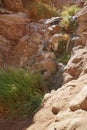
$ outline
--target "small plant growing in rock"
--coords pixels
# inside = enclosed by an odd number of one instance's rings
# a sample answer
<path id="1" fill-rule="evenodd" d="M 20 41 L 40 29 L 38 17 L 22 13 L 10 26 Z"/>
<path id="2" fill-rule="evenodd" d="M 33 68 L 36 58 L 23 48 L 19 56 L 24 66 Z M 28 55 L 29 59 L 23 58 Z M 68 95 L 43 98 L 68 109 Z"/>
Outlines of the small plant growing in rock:
<path id="1" fill-rule="evenodd" d="M 57 61 L 64 64 L 65 65 L 66 65 L 70 58 L 70 53 L 69 53 L 65 51 L 64 53 L 59 56 L 61 57 L 58 57 Z"/>
<path id="2" fill-rule="evenodd" d="M 74 16 L 76 12 L 80 10 L 80 8 L 79 8 L 75 5 L 71 5 L 73 6 L 67 6 L 69 7 L 64 6 L 63 9 L 62 13 L 61 14 L 62 20 L 60 24 L 62 25 L 62 28 L 64 32 L 73 33 L 76 28 L 78 24 L 77 23 L 73 18 L 73 16 Z"/>
<path id="3" fill-rule="evenodd" d="M 59 43 L 58 52 L 57 57 L 57 61 L 64 64 L 65 66 L 70 58 L 70 53 L 67 49 L 66 51 L 67 44 L 67 40 L 60 40 Z"/>

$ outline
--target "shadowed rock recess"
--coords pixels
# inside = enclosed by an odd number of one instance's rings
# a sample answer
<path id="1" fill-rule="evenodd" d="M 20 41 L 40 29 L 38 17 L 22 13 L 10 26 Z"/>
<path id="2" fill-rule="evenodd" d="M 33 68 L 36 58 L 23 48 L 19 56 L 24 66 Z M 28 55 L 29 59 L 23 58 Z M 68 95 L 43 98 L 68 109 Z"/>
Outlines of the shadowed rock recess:
<path id="1" fill-rule="evenodd" d="M 43 3 L 52 7 L 56 7 L 58 14 L 52 17 L 46 17 L 42 19 L 32 19 L 30 14 L 30 10 L 26 8 L 26 4 L 30 4 L 33 2 L 26 0 L 0 0 L 0 67 L 2 68 L 11 67 L 29 69 L 36 72 L 40 72 L 45 80 L 47 81 L 48 89 L 48 93 L 45 94 L 41 107 L 38 112 L 34 115 L 32 124 L 28 126 L 23 130 L 87 130 L 87 72 L 87 1 L 83 0 L 82 1 L 76 0 L 49 0 L 48 2 L 44 0 L 39 1 Z M 72 33 L 63 32 L 63 28 L 60 21 L 64 18 L 60 16 L 61 9 L 63 6 L 68 4 L 72 5 L 74 3 L 77 7 L 81 7 L 79 11 L 73 17 L 76 23 L 78 24 L 76 30 Z M 16 130 L 15 127 L 11 130 Z M 38 1 L 36 0 L 34 2 L 38 3 Z M 72 27 L 75 25 L 71 25 L 71 29 Z M 4 130 L 1 127 L 0 130 Z M 6 129 L 7 130 L 12 128 L 10 128 Z"/>

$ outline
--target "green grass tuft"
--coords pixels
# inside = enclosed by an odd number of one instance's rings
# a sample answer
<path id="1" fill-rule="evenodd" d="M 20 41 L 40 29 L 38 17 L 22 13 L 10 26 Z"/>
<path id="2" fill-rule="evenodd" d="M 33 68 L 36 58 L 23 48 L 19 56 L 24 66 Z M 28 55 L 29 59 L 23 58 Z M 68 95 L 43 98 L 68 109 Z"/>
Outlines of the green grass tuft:
<path id="1" fill-rule="evenodd" d="M 44 84 L 43 81 L 42 76 L 38 73 L 33 73 L 33 72 L 22 69 L 15 69 L 11 68 L 6 70 L 0 69 L 0 105 L 1 105 L 6 108 L 7 108 L 7 115 L 10 116 L 14 117 L 19 116 L 24 116 L 35 113 L 38 109 L 41 103 L 43 96 L 45 92 Z"/>

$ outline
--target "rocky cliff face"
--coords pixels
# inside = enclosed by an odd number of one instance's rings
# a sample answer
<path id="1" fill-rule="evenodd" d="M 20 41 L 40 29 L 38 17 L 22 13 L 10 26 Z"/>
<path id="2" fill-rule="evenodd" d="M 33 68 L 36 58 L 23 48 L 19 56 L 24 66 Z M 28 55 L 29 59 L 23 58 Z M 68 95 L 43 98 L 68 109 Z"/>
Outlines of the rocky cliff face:
<path id="1" fill-rule="evenodd" d="M 38 22 L 31 22 L 28 16 L 25 12 L 18 12 L 22 10 L 22 5 L 19 1 L 19 3 L 14 3 L 16 2 L 14 1 L 9 1 L 7 4 L 7 1 L 3 0 L 4 4 L 7 9 L 1 8 L 0 21 L 0 51 L 1 49 L 0 56 L 0 66 L 3 67 L 10 66 L 21 67 L 31 69 L 37 71 L 37 70 L 42 71 L 47 71 L 47 73 L 45 73 L 45 76 L 49 77 L 50 76 L 54 73 L 55 73 L 58 68 L 59 70 L 59 65 L 56 63 L 55 58 L 56 60 L 56 55 L 53 53 L 57 51 L 58 45 L 58 41 L 61 37 L 61 39 L 66 39 L 66 36 L 62 35 L 54 35 L 59 31 L 60 31 L 61 28 L 62 27 L 57 24 L 60 20 L 60 18 L 58 17 L 53 18 L 46 20 L 48 19 L 38 21 Z M 17 4 L 19 8 L 17 8 L 16 10 L 15 6 Z M 16 11 L 16 13 L 14 13 L 14 9 L 15 7 Z M 11 2 L 12 2 L 13 6 L 12 7 L 10 3 Z M 12 8 L 13 10 L 11 10 L 10 5 Z"/>
<path id="2" fill-rule="evenodd" d="M 86 130 L 87 128 L 87 122 L 86 118 L 87 114 L 87 73 L 87 35 L 86 37 L 87 29 L 86 23 L 87 21 L 87 16 L 86 18 L 87 12 L 87 6 L 84 6 L 81 11 L 76 14 L 76 18 L 79 23 L 77 33 L 79 36 L 78 41 L 76 38 L 75 42 L 75 46 L 72 51 L 72 55 L 68 63 L 65 68 L 64 76 L 64 80 L 65 80 L 69 79 L 67 83 L 65 82 L 63 86 L 59 89 L 56 91 L 52 90 L 51 93 L 49 93 L 45 95 L 42 108 L 37 113 L 34 117 L 34 124 L 30 126 L 27 130 L 69 130 Z M 72 78 L 72 79 L 69 78 L 73 77 Z"/>
<path id="3" fill-rule="evenodd" d="M 71 3 L 77 2 L 79 0 L 61 0 L 63 1 L 59 0 L 47 0 L 49 1 L 43 0 L 35 0 L 31 1 L 27 0 L 16 0 L 18 1 L 12 0 L 8 0 L 10 1 L 5 0 L 1 0 L 0 3 L 0 5 L 2 1 L 2 5 L 6 6 L 4 7 L 10 10 L 18 12 L 16 11 L 23 11 L 23 3 L 25 5 L 26 3 L 26 5 L 30 2 L 41 2 L 51 5 L 55 6 L 56 8 L 60 8 L 65 5 Z"/>
<path id="4" fill-rule="evenodd" d="M 74 43 L 73 47 L 70 49 L 72 50 L 71 57 L 66 66 L 56 61 L 57 55 L 61 52 L 62 54 L 62 52 L 59 48 L 59 40 L 65 40 L 65 41 L 69 40 L 69 34 L 64 35 L 60 33 L 61 27 L 58 23 L 62 20 L 58 17 L 52 18 L 51 19 L 39 20 L 38 22 L 32 21 L 30 21 L 29 17 L 28 17 L 21 1 L 13 1 L 16 3 L 12 5 L 11 1 L 7 2 L 7 0 L 3 0 L 4 4 L 7 9 L 0 8 L 0 67 L 6 68 L 4 67 L 10 66 L 26 68 L 41 72 L 42 74 L 44 71 L 44 77 L 50 79 L 53 75 L 54 77 L 54 81 L 52 82 L 54 86 L 55 84 L 56 89 L 60 87 L 62 83 L 63 84 L 61 88 L 57 90 L 52 90 L 51 93 L 46 94 L 43 101 L 42 108 L 35 114 L 33 123 L 27 130 L 63 130 L 86 130 L 87 128 L 87 122 L 86 118 L 87 114 L 87 16 L 87 3 L 85 2 L 84 6 L 81 11 L 78 12 L 75 17 L 79 25 L 76 33 L 72 40 Z M 15 12 L 16 10 L 16 13 L 12 13 Z M 55 1 L 52 2 L 55 3 Z M 71 1 L 66 1 L 69 2 Z"/>

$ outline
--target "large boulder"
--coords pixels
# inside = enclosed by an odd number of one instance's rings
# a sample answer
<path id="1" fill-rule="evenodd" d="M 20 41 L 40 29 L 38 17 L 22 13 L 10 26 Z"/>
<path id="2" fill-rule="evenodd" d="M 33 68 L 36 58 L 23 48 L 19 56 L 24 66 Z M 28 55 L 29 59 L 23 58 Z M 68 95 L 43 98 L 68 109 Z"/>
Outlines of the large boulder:
<path id="1" fill-rule="evenodd" d="M 65 68 L 65 72 L 69 73 L 74 79 L 76 79 L 82 74 L 84 74 L 85 69 L 85 64 L 86 64 L 87 64 L 87 49 L 85 48 L 79 48 L 82 46 L 77 46 L 79 47 L 75 47 L 73 50 L 73 54 L 70 59 L 68 63 Z M 84 65 L 84 60 L 85 62 L 85 63 Z"/>
<path id="2" fill-rule="evenodd" d="M 87 86 L 84 86 L 81 91 L 77 94 L 76 98 L 71 101 L 70 105 L 70 109 L 73 111 L 80 109 L 87 110 Z"/>

